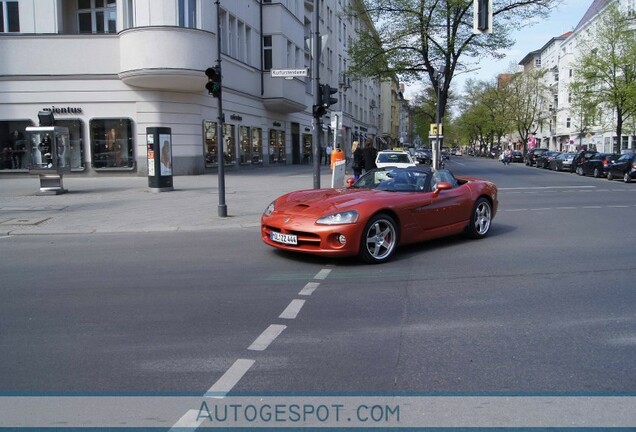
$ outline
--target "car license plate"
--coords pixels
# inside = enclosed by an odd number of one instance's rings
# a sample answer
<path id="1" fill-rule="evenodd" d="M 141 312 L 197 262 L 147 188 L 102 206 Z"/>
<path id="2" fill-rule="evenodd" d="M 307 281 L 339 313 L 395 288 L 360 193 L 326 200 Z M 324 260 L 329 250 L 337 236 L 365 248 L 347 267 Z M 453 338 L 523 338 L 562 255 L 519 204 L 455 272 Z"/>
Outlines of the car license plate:
<path id="1" fill-rule="evenodd" d="M 271 232 L 270 236 L 271 240 L 280 243 L 293 245 L 297 245 L 297 235 L 279 233 L 277 232 Z"/>

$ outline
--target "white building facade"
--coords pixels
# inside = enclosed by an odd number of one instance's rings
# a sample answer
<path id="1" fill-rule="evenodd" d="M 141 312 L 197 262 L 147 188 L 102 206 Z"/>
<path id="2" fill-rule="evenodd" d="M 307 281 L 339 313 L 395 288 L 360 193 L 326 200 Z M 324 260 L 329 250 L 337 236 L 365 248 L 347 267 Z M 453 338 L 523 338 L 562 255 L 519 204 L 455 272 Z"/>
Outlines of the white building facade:
<path id="1" fill-rule="evenodd" d="M 172 137 L 172 166 L 174 175 L 203 174 L 218 167 L 219 137 L 217 131 L 218 114 L 217 100 L 205 91 L 205 70 L 217 64 L 217 1 L 207 0 L 0 0 L 2 23 L 0 30 L 0 50 L 5 60 L 0 65 L 0 173 L 27 171 L 25 128 L 38 124 L 38 111 L 53 111 L 57 125 L 70 128 L 72 171 L 92 175 L 116 172 L 147 176 L 147 128 L 170 128 Z M 355 0 L 220 0 L 221 65 L 223 73 L 223 165 L 237 169 L 258 166 L 310 163 L 312 156 L 312 106 L 314 102 L 310 43 L 314 28 L 315 7 L 319 7 L 321 35 L 330 35 L 322 53 L 320 80 L 338 89 L 338 102 L 325 119 L 326 126 L 335 111 L 342 117 L 340 139 L 346 147 L 356 136 L 376 136 L 379 128 L 380 85 L 374 81 L 356 82 L 346 79 L 346 47 L 355 36 L 356 27 L 370 22 L 340 14 Z M 272 69 L 306 69 L 309 76 L 288 79 L 271 76 Z M 323 147 L 333 132 L 324 127 Z"/>
<path id="2" fill-rule="evenodd" d="M 613 141 L 619 139 L 621 150 L 636 148 L 636 131 L 624 129 L 622 137 L 616 138 L 614 113 L 610 110 L 603 112 L 595 124 L 585 125 L 583 119 L 577 118 L 571 106 L 572 98 L 569 86 L 576 76 L 575 64 L 582 51 L 581 40 L 597 22 L 598 18 L 611 3 L 618 3 L 626 15 L 634 15 L 636 11 L 636 2 L 632 0 L 594 0 L 576 27 L 573 31 L 552 39 L 539 50 L 529 53 L 520 64 L 526 70 L 531 67 L 546 69 L 543 84 L 549 88 L 549 101 L 548 112 L 544 117 L 548 119 L 543 125 L 538 125 L 536 137 L 538 146 L 560 151 L 572 151 L 582 147 L 595 149 L 600 152 L 610 153 L 614 151 Z"/>

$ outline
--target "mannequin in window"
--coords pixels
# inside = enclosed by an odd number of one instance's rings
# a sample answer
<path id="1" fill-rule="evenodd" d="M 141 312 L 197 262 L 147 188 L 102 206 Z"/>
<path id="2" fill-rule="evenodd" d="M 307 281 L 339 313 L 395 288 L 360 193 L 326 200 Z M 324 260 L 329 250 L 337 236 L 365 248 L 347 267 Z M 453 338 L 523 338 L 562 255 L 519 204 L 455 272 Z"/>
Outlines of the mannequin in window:
<path id="1" fill-rule="evenodd" d="M 114 153 L 114 166 L 121 166 L 122 162 L 121 145 L 117 137 L 116 128 L 111 128 L 107 134 L 106 141 L 106 146 L 107 150 Z"/>

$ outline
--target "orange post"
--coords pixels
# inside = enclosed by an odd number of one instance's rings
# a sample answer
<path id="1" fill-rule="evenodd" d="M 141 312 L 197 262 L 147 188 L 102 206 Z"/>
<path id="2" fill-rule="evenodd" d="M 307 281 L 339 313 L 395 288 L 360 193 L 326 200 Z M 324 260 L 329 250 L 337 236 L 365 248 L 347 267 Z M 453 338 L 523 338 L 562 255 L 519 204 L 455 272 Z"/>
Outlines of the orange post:
<path id="1" fill-rule="evenodd" d="M 342 149 L 338 148 L 336 148 L 332 150 L 330 167 L 333 171 L 334 166 L 337 161 L 345 160 L 345 155 Z"/>

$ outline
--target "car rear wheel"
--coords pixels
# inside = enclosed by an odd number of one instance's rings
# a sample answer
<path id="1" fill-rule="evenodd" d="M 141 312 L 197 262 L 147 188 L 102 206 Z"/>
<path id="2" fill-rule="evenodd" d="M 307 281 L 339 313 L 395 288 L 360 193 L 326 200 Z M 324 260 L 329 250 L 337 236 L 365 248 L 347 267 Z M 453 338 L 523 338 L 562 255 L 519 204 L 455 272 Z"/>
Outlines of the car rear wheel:
<path id="1" fill-rule="evenodd" d="M 580 176 L 584 175 L 583 172 L 582 167 L 577 167 L 576 172 L 576 174 Z"/>
<path id="2" fill-rule="evenodd" d="M 596 178 L 600 177 L 600 173 L 598 168 L 595 168 L 593 174 L 594 177 Z"/>
<path id="3" fill-rule="evenodd" d="M 390 259 L 394 252 L 398 241 L 398 234 L 397 225 L 393 218 L 385 214 L 377 214 L 369 220 L 364 229 L 361 241 L 360 259 L 368 263 L 381 263 Z"/>
<path id="4" fill-rule="evenodd" d="M 478 199 L 473 208 L 470 222 L 466 229 L 466 234 L 469 238 L 478 239 L 485 237 L 491 227 L 492 215 L 492 208 L 490 202 L 484 197 Z"/>
<path id="5" fill-rule="evenodd" d="M 625 183 L 629 183 L 631 182 L 631 178 L 630 174 L 626 172 L 624 175 L 623 179 Z"/>
<path id="6" fill-rule="evenodd" d="M 614 178 L 611 172 L 608 171 L 607 178 L 607 179 L 611 181 L 611 180 L 615 179 Z"/>

